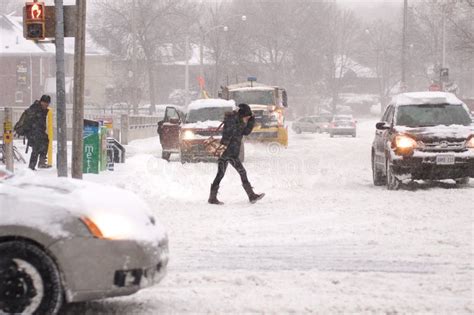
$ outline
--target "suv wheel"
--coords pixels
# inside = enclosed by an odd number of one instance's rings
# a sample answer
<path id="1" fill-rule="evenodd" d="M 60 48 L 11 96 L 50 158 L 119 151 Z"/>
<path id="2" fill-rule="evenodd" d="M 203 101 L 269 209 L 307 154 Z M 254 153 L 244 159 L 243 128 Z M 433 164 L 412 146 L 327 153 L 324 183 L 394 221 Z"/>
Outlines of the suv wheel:
<path id="1" fill-rule="evenodd" d="M 381 186 L 385 185 L 386 181 L 386 179 L 383 175 L 382 171 L 378 169 L 377 165 L 375 162 L 375 155 L 373 151 L 372 154 L 372 168 L 373 182 L 375 186 Z"/>
<path id="2" fill-rule="evenodd" d="M 299 128 L 297 127 L 296 126 L 295 131 L 297 134 L 301 134 L 302 132 L 303 131 Z"/>
<path id="3" fill-rule="evenodd" d="M 36 246 L 22 241 L 9 241 L 0 244 L 0 285 L 0 313 L 57 314 L 63 302 L 63 290 L 59 271 L 53 260 L 42 250 Z"/>
<path id="4" fill-rule="evenodd" d="M 390 190 L 398 190 L 400 186 L 400 180 L 396 178 L 393 172 L 391 163 L 390 163 L 388 159 L 386 162 L 386 181 L 387 189 Z"/>

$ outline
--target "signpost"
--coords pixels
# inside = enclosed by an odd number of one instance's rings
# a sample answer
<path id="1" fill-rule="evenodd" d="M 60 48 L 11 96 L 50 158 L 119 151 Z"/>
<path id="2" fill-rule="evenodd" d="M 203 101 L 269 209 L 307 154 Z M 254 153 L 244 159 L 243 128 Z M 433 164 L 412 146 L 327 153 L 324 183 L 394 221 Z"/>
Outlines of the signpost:
<path id="1" fill-rule="evenodd" d="M 5 114 L 3 128 L 3 136 L 4 154 L 6 169 L 11 172 L 15 171 L 14 170 L 13 153 L 13 143 L 12 120 L 12 108 L 5 108 Z"/>

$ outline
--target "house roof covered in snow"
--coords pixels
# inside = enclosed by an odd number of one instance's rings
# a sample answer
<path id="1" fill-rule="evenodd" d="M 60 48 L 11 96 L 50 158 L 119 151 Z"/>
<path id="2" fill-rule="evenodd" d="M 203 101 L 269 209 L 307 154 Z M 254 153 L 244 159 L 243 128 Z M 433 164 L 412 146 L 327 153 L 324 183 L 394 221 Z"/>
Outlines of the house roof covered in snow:
<path id="1" fill-rule="evenodd" d="M 362 65 L 350 57 L 344 55 L 340 55 L 335 57 L 335 78 L 344 78 L 348 73 L 353 72 L 359 78 L 377 78 L 377 75 L 374 70 L 366 66 Z"/>
<path id="2" fill-rule="evenodd" d="M 7 54 L 29 54 L 27 55 L 33 54 L 38 55 L 54 53 L 53 45 L 38 44 L 23 37 L 23 29 L 21 17 L 16 17 L 9 15 L 0 15 L 0 54 L 4 55 Z"/>
<path id="3" fill-rule="evenodd" d="M 29 55 L 51 55 L 55 54 L 55 45 L 48 43 L 49 44 L 35 43 L 34 41 L 28 40 L 23 37 L 23 24 L 21 16 L 7 15 L 2 14 L 0 17 L 0 55 L 20 55 L 24 54 Z M 107 50 L 99 46 L 92 40 L 90 36 L 86 36 L 86 55 L 105 55 L 109 54 Z M 74 54 L 74 38 L 65 38 L 65 54 Z"/>

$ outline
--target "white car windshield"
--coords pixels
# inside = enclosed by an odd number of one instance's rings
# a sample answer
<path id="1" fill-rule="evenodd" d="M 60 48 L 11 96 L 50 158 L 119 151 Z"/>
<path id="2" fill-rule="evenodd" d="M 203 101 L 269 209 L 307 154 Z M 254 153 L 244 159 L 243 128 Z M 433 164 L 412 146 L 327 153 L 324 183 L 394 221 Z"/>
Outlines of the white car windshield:
<path id="1" fill-rule="evenodd" d="M 187 116 L 186 121 L 188 123 L 193 123 L 209 121 L 223 121 L 226 112 L 230 112 L 234 109 L 231 107 L 206 107 L 202 108 L 190 110 Z"/>

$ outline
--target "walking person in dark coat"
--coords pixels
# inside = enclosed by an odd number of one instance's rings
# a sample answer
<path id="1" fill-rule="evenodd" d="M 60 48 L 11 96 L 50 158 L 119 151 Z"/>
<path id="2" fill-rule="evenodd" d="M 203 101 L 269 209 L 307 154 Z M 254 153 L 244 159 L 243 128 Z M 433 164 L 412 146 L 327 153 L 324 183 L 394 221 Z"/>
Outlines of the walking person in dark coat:
<path id="1" fill-rule="evenodd" d="M 50 168 L 51 166 L 46 163 L 49 143 L 49 138 L 47 132 L 47 125 L 46 123 L 48 111 L 48 107 L 51 101 L 50 95 L 43 95 L 39 101 L 37 100 L 29 107 L 27 119 L 28 129 L 26 136 L 28 140 L 28 145 L 33 149 L 30 157 L 29 166 L 30 169 L 35 170 L 37 163 L 39 168 Z M 39 163 L 37 162 L 39 157 Z"/>
<path id="2" fill-rule="evenodd" d="M 240 149 L 242 144 L 242 140 L 243 136 L 249 135 L 252 131 L 255 124 L 255 118 L 250 108 L 247 104 L 239 104 L 239 110 L 226 114 L 224 121 L 223 133 L 221 143 L 227 147 L 218 161 L 218 172 L 214 181 L 211 186 L 210 195 L 208 202 L 211 204 L 224 204 L 217 199 L 217 195 L 220 183 L 224 176 L 229 162 L 237 171 L 241 178 L 242 184 L 249 198 L 250 202 L 254 203 L 264 197 L 264 194 L 256 194 L 253 189 L 247 177 L 247 173 L 239 158 Z"/>

